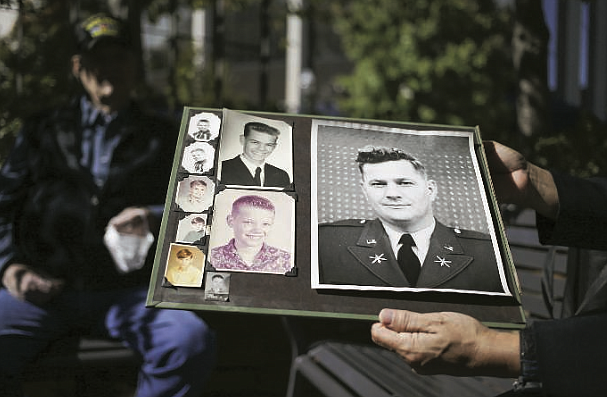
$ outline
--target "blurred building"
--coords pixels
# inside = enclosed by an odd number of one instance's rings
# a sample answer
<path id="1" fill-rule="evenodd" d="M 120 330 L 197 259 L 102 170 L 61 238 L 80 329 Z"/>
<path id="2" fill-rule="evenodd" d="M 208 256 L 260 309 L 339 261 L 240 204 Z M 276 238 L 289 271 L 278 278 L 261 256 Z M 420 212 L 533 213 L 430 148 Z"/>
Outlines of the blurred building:
<path id="1" fill-rule="evenodd" d="M 545 18 L 551 34 L 551 39 L 549 44 L 548 81 L 550 90 L 568 105 L 577 108 L 581 107 L 590 110 L 603 121 L 607 121 L 607 26 L 604 22 L 607 17 L 607 1 L 557 0 L 543 0 Z"/>
<path id="2" fill-rule="evenodd" d="M 338 38 L 332 31 L 331 27 L 311 16 L 302 18 L 299 14 L 303 9 L 298 0 L 283 2 L 262 1 L 241 10 L 226 10 L 221 7 L 221 1 L 217 1 L 214 8 L 193 10 L 183 7 L 173 14 L 165 16 L 154 23 L 144 23 L 142 36 L 148 82 L 166 87 L 171 84 L 172 68 L 181 51 L 194 50 L 192 70 L 202 81 L 197 86 L 212 91 L 219 103 L 229 97 L 230 102 L 243 105 L 248 108 L 305 113 L 336 113 L 334 99 L 339 90 L 334 81 L 336 76 L 350 71 L 350 64 L 343 55 Z"/>

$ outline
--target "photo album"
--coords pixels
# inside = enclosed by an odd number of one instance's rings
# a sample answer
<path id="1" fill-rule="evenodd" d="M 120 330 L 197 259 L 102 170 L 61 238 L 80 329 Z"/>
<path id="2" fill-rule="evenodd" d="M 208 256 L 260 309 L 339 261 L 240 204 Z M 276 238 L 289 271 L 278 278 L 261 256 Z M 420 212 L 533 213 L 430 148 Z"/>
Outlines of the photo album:
<path id="1" fill-rule="evenodd" d="M 453 311 L 469 314 L 492 327 L 523 327 L 525 320 L 520 301 L 520 289 L 488 171 L 478 127 L 466 127 L 187 107 L 183 114 L 147 300 L 148 306 L 177 309 L 374 320 L 384 307 L 424 312 Z"/>

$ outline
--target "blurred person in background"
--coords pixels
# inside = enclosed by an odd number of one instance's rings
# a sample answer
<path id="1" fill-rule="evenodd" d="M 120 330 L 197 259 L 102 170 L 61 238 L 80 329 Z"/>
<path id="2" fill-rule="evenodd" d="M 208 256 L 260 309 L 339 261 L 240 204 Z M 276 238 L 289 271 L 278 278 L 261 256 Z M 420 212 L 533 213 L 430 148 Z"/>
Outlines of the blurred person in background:
<path id="1" fill-rule="evenodd" d="M 143 356 L 136 396 L 200 396 L 214 362 L 215 343 L 213 331 L 194 312 L 148 309 L 145 305 L 154 249 L 129 269 L 120 268 L 113 260 L 109 247 L 104 244 L 104 235 L 109 228 L 133 239 L 122 239 L 137 244 L 137 238 L 152 234 L 157 237 L 178 131 L 173 123 L 144 112 L 131 97 L 136 81 L 136 62 L 126 25 L 118 18 L 97 14 L 77 24 L 75 30 L 78 48 L 71 60 L 72 72 L 82 87 L 82 94 L 64 106 L 30 118 L 26 122 L 0 172 L 0 350 L 4 354 L 0 364 L 0 388 L 3 396 L 21 396 L 19 374 L 52 342 L 74 332 L 117 338 Z"/>

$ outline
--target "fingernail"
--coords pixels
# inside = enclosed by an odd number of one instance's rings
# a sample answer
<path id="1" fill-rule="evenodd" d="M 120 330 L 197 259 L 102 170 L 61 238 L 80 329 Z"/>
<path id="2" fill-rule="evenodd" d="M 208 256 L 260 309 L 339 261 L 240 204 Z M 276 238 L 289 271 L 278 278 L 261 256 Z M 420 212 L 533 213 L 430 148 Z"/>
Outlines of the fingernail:
<path id="1" fill-rule="evenodd" d="M 383 309 L 380 313 L 380 321 L 384 324 L 391 324 L 393 319 L 394 314 L 393 310 L 389 309 Z"/>

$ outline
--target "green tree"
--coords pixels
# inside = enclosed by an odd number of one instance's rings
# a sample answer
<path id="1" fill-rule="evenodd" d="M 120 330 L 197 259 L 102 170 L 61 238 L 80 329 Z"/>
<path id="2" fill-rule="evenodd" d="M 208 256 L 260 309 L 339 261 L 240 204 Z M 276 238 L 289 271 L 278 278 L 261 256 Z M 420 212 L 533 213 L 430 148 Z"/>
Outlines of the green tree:
<path id="1" fill-rule="evenodd" d="M 89 0 L 80 0 L 76 8 L 75 3 L 62 0 L 28 1 L 24 0 L 0 0 L 0 7 L 18 13 L 17 21 L 11 33 L 0 39 L 0 101 L 3 105 L 0 111 L 0 163 L 1 163 L 24 119 L 46 108 L 53 107 L 63 102 L 79 89 L 70 72 L 70 58 L 75 47 L 73 36 L 72 21 L 77 14 L 84 16 L 99 12 L 109 12 L 113 11 L 109 1 L 102 2 Z M 141 10 L 148 6 L 151 0 L 145 1 L 124 0 L 118 3 L 111 2 L 115 8 L 128 11 L 122 17 L 128 17 L 134 30 L 133 37 L 139 38 Z M 144 97 L 149 99 L 153 90 L 141 84 L 138 91 L 145 92 Z M 137 40 L 134 45 L 140 52 L 141 44 Z"/>
<path id="2" fill-rule="evenodd" d="M 344 51 L 355 66 L 351 74 L 340 79 L 347 94 L 340 104 L 346 115 L 357 117 L 459 125 L 481 125 L 482 131 L 512 130 L 514 116 L 512 98 L 514 76 L 511 59 L 510 43 L 512 10 L 499 7 L 489 0 L 424 0 L 401 2 L 382 0 L 371 2 L 363 0 L 331 2 L 335 28 L 342 38 Z"/>
<path id="3" fill-rule="evenodd" d="M 69 19 L 69 8 L 67 2 L 55 0 L 46 2 L 44 6 L 37 7 L 31 2 L 10 2 L 7 7 L 19 12 L 18 22 L 12 34 L 0 41 L 0 101 L 3 105 L 0 111 L 0 160 L 2 159 L 24 117 L 63 100 L 74 89 L 70 83 L 69 66 L 69 58 L 72 40 Z"/>

